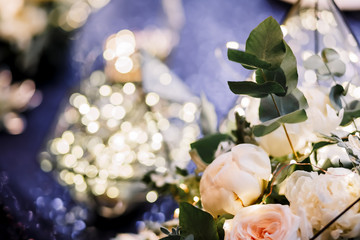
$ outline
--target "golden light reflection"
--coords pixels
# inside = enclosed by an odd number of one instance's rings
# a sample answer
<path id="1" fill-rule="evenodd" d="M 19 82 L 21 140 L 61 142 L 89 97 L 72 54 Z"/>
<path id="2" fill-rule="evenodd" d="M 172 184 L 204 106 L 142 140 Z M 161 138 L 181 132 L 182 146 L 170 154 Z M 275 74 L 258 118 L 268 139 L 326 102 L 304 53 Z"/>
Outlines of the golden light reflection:
<path id="1" fill-rule="evenodd" d="M 157 174 L 171 173 L 177 166 L 185 168 L 190 159 L 188 152 L 190 143 L 196 139 L 200 132 L 196 122 L 199 108 L 197 104 L 192 102 L 176 103 L 162 99 L 158 92 L 145 92 L 141 84 L 130 79 L 139 78 L 132 73 L 139 71 L 139 65 L 135 66 L 134 55 L 140 55 L 136 50 L 134 34 L 126 29 L 109 37 L 105 44 L 104 59 L 115 68 L 116 61 L 131 60 L 134 64 L 122 77 L 128 77 L 130 82 L 113 80 L 113 75 L 107 75 L 102 71 L 94 71 L 89 78 L 81 83 L 80 91 L 71 95 L 69 101 L 57 130 L 60 134 L 49 142 L 50 155 L 46 156 L 41 160 L 44 170 L 54 169 L 59 172 L 60 182 L 71 186 L 82 200 L 87 199 L 86 195 L 91 195 L 103 199 L 97 204 L 109 204 L 106 199 L 110 199 L 114 206 L 107 206 L 109 215 L 117 203 L 130 202 L 137 192 L 146 190 L 141 180 L 146 172 L 152 170 Z M 154 65 L 154 70 L 158 71 L 159 75 L 158 82 L 164 86 L 171 84 L 174 80 L 168 69 L 163 67 Z M 147 195 L 147 201 L 156 201 L 158 193 L 150 191 Z M 136 184 L 142 187 L 133 188 L 131 184 Z"/>

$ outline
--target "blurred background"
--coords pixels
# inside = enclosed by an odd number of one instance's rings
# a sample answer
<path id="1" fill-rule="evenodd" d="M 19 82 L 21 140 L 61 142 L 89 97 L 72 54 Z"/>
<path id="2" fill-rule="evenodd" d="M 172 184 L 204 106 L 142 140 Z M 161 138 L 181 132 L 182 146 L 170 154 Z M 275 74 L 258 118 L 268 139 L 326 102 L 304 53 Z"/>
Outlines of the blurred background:
<path id="1" fill-rule="evenodd" d="M 228 90 L 227 80 L 245 80 L 250 73 L 227 60 L 226 47 L 242 48 L 250 31 L 269 15 L 282 23 L 289 11 L 292 4 L 274 0 L 232 0 L 224 1 L 150 0 L 146 1 L 104 0 L 0 0 L 0 239 L 116 239 L 136 239 L 120 237 L 119 233 L 134 233 L 146 223 L 152 222 L 155 228 L 173 217 L 177 207 L 172 198 L 146 186 L 146 176 L 159 188 L 178 180 L 172 173 L 179 169 L 191 171 L 193 167 L 188 156 L 189 144 L 201 135 L 215 130 L 235 104 L 237 97 Z M 356 39 L 360 39 L 360 11 L 354 0 L 355 5 L 347 6 L 341 12 Z"/>

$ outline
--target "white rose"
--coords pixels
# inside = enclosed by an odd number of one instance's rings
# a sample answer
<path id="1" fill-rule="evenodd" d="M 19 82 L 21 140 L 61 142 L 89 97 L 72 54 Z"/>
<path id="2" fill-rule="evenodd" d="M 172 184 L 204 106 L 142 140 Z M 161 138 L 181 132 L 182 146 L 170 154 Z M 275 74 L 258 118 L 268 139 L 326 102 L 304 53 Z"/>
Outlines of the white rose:
<path id="1" fill-rule="evenodd" d="M 333 219 L 360 196 L 360 176 L 357 174 L 345 168 L 329 168 L 326 174 L 320 174 L 313 172 L 296 171 L 287 179 L 285 195 L 289 201 L 291 210 L 301 218 L 300 227 L 301 235 L 302 239 L 308 239 Z M 360 219 L 359 204 L 356 204 L 333 224 L 321 235 L 319 239 L 328 239 L 351 238 L 360 236 Z"/>
<path id="2" fill-rule="evenodd" d="M 319 86 L 316 87 L 312 86 L 313 87 L 301 88 L 301 90 L 307 100 L 309 106 L 306 110 L 308 118 L 306 122 L 313 131 L 317 133 L 328 135 L 337 128 L 340 124 L 342 120 L 343 116 L 343 110 L 340 111 L 338 116 L 336 109 L 332 108 L 330 104 L 330 100 L 327 92 L 328 90 Z"/>
<path id="3" fill-rule="evenodd" d="M 227 213 L 235 214 L 241 208 L 249 205 L 255 202 L 261 195 L 271 175 L 271 170 L 270 159 L 264 150 L 257 146 L 250 144 L 241 144 L 232 148 L 231 151 L 220 155 L 208 166 L 204 172 L 200 182 L 200 189 L 201 199 L 204 209 L 215 216 Z"/>
<path id="4" fill-rule="evenodd" d="M 227 220 L 224 225 L 225 236 L 224 240 L 229 240 L 252 239 L 260 240 L 264 239 L 269 240 L 295 240 L 299 239 L 298 234 L 299 224 L 300 220 L 298 216 L 294 215 L 291 211 L 288 205 L 272 204 L 268 204 L 266 205 L 254 205 L 240 209 L 232 220 Z"/>

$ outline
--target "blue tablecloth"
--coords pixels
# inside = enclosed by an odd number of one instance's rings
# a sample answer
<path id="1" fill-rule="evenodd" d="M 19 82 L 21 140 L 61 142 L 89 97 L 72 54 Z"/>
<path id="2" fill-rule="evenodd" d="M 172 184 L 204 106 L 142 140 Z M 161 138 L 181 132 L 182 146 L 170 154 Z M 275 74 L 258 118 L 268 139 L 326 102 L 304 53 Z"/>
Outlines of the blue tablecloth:
<path id="1" fill-rule="evenodd" d="M 103 67 L 103 62 L 101 53 L 105 39 L 111 34 L 115 33 L 122 29 L 139 30 L 151 25 L 162 26 L 164 18 L 160 0 L 137 1 L 113 0 L 109 5 L 92 15 L 84 27 L 75 33 L 69 51 L 69 55 L 66 67 L 59 72 L 54 80 L 42 85 L 43 101 L 40 106 L 26 114 L 27 122 L 27 129 L 23 134 L 15 136 L 2 132 L 0 136 L 0 205 L 7 206 L 6 213 L 10 213 L 14 218 L 12 222 L 16 225 L 18 221 L 25 225 L 14 227 L 26 233 L 30 237 L 37 239 L 71 239 L 71 233 L 74 229 L 58 228 L 56 224 L 56 215 L 50 213 L 46 204 L 54 204 L 53 199 L 61 199 L 61 203 L 66 210 L 78 206 L 71 198 L 67 189 L 57 183 L 50 173 L 45 173 L 40 169 L 37 158 L 39 152 L 43 147 L 55 123 L 62 104 L 67 98 L 72 88 L 77 86 L 81 79 L 87 76 L 94 69 L 99 69 Z M 289 9 L 290 5 L 274 0 L 230 0 L 226 1 L 212 0 L 205 0 L 193 1 L 183 0 L 186 21 L 184 26 L 181 30 L 179 43 L 173 50 L 166 62 L 170 69 L 176 73 L 190 88 L 197 96 L 204 92 L 208 98 L 215 106 L 219 119 L 223 118 L 234 102 L 236 97 L 228 89 L 227 82 L 232 76 L 221 66 L 213 51 L 219 47 L 223 47 L 225 43 L 232 40 L 244 43 L 249 33 L 257 24 L 270 15 L 279 21 L 283 19 Z M 107 239 L 116 232 L 135 231 L 135 220 L 140 219 L 144 208 L 134 212 L 129 216 L 121 217 L 113 221 L 101 219 L 87 225 L 88 239 Z M 348 12 L 344 15 L 356 37 L 360 40 L 360 12 Z M 248 72 L 239 68 L 240 77 L 246 78 Z M 39 202 L 39 192 L 43 195 L 43 202 Z M 80 230 L 83 226 L 80 221 L 77 226 Z"/>

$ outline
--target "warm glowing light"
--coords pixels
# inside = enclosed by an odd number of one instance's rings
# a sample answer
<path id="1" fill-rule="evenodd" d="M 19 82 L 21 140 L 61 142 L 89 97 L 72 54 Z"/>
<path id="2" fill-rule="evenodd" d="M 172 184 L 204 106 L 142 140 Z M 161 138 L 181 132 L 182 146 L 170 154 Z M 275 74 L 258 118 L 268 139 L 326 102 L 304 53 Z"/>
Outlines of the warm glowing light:
<path id="1" fill-rule="evenodd" d="M 75 139 L 73 133 L 69 131 L 65 131 L 62 135 L 62 138 L 66 141 L 67 141 L 71 146 L 72 142 L 73 144 Z"/>
<path id="2" fill-rule="evenodd" d="M 193 199 L 194 203 L 196 203 L 200 201 L 200 198 L 198 196 L 194 196 Z"/>
<path id="3" fill-rule="evenodd" d="M 179 217 L 180 209 L 178 208 L 176 208 L 174 212 L 174 218 L 178 218 Z"/>
<path id="4" fill-rule="evenodd" d="M 99 93 L 103 96 L 108 96 L 112 93 L 112 89 L 111 87 L 107 85 L 104 85 L 99 88 Z"/>
<path id="5" fill-rule="evenodd" d="M 100 127 L 98 122 L 90 122 L 87 126 L 87 131 L 90 133 L 96 133 L 99 129 Z"/>
<path id="6" fill-rule="evenodd" d="M 151 191 L 149 192 L 148 192 L 146 196 L 146 200 L 151 203 L 153 203 L 158 199 L 158 195 L 156 191 Z"/>
<path id="7" fill-rule="evenodd" d="M 66 154 L 70 149 L 68 142 L 62 139 L 59 139 L 56 144 L 56 148 L 57 152 L 59 152 L 61 154 Z"/>
<path id="8" fill-rule="evenodd" d="M 110 103 L 114 105 L 118 105 L 122 104 L 124 99 L 122 94 L 118 92 L 116 92 L 112 94 L 110 98 Z"/>
<path id="9" fill-rule="evenodd" d="M 113 186 L 113 187 L 108 188 L 108 191 L 107 189 L 106 193 L 109 198 L 117 198 L 119 195 L 120 194 L 119 189 Z"/>
<path id="10" fill-rule="evenodd" d="M 77 158 L 74 155 L 70 154 L 66 154 L 63 158 L 64 165 L 69 168 L 73 167 L 76 163 L 77 162 Z"/>
<path id="11" fill-rule="evenodd" d="M 130 95 L 134 93 L 136 89 L 135 85 L 132 83 L 129 82 L 127 83 L 123 86 L 123 90 L 125 94 Z"/>
<path id="12" fill-rule="evenodd" d="M 240 48 L 240 44 L 238 42 L 232 41 L 230 41 L 226 43 L 226 47 L 232 49 L 239 49 Z"/>
<path id="13" fill-rule="evenodd" d="M 82 104 L 79 106 L 79 112 L 84 115 L 88 113 L 90 110 L 90 106 L 86 103 Z"/>
<path id="14" fill-rule="evenodd" d="M 71 151 L 71 152 L 75 157 L 79 159 L 80 157 L 81 159 L 84 153 L 83 149 L 79 146 L 77 144 L 75 147 L 74 145 Z"/>
<path id="15" fill-rule="evenodd" d="M 49 160 L 45 159 L 41 161 L 40 164 L 41 169 L 45 172 L 50 172 L 52 169 L 52 164 Z"/>
<path id="16" fill-rule="evenodd" d="M 134 64 L 131 58 L 126 56 L 122 57 L 120 57 L 116 60 L 115 65 L 115 69 L 119 72 L 123 74 L 125 74 L 129 72 L 133 69 Z"/>
<path id="17" fill-rule="evenodd" d="M 146 104 L 150 106 L 154 106 L 155 105 L 159 102 L 160 98 L 158 94 L 151 92 L 152 93 L 148 93 L 145 100 Z"/>

